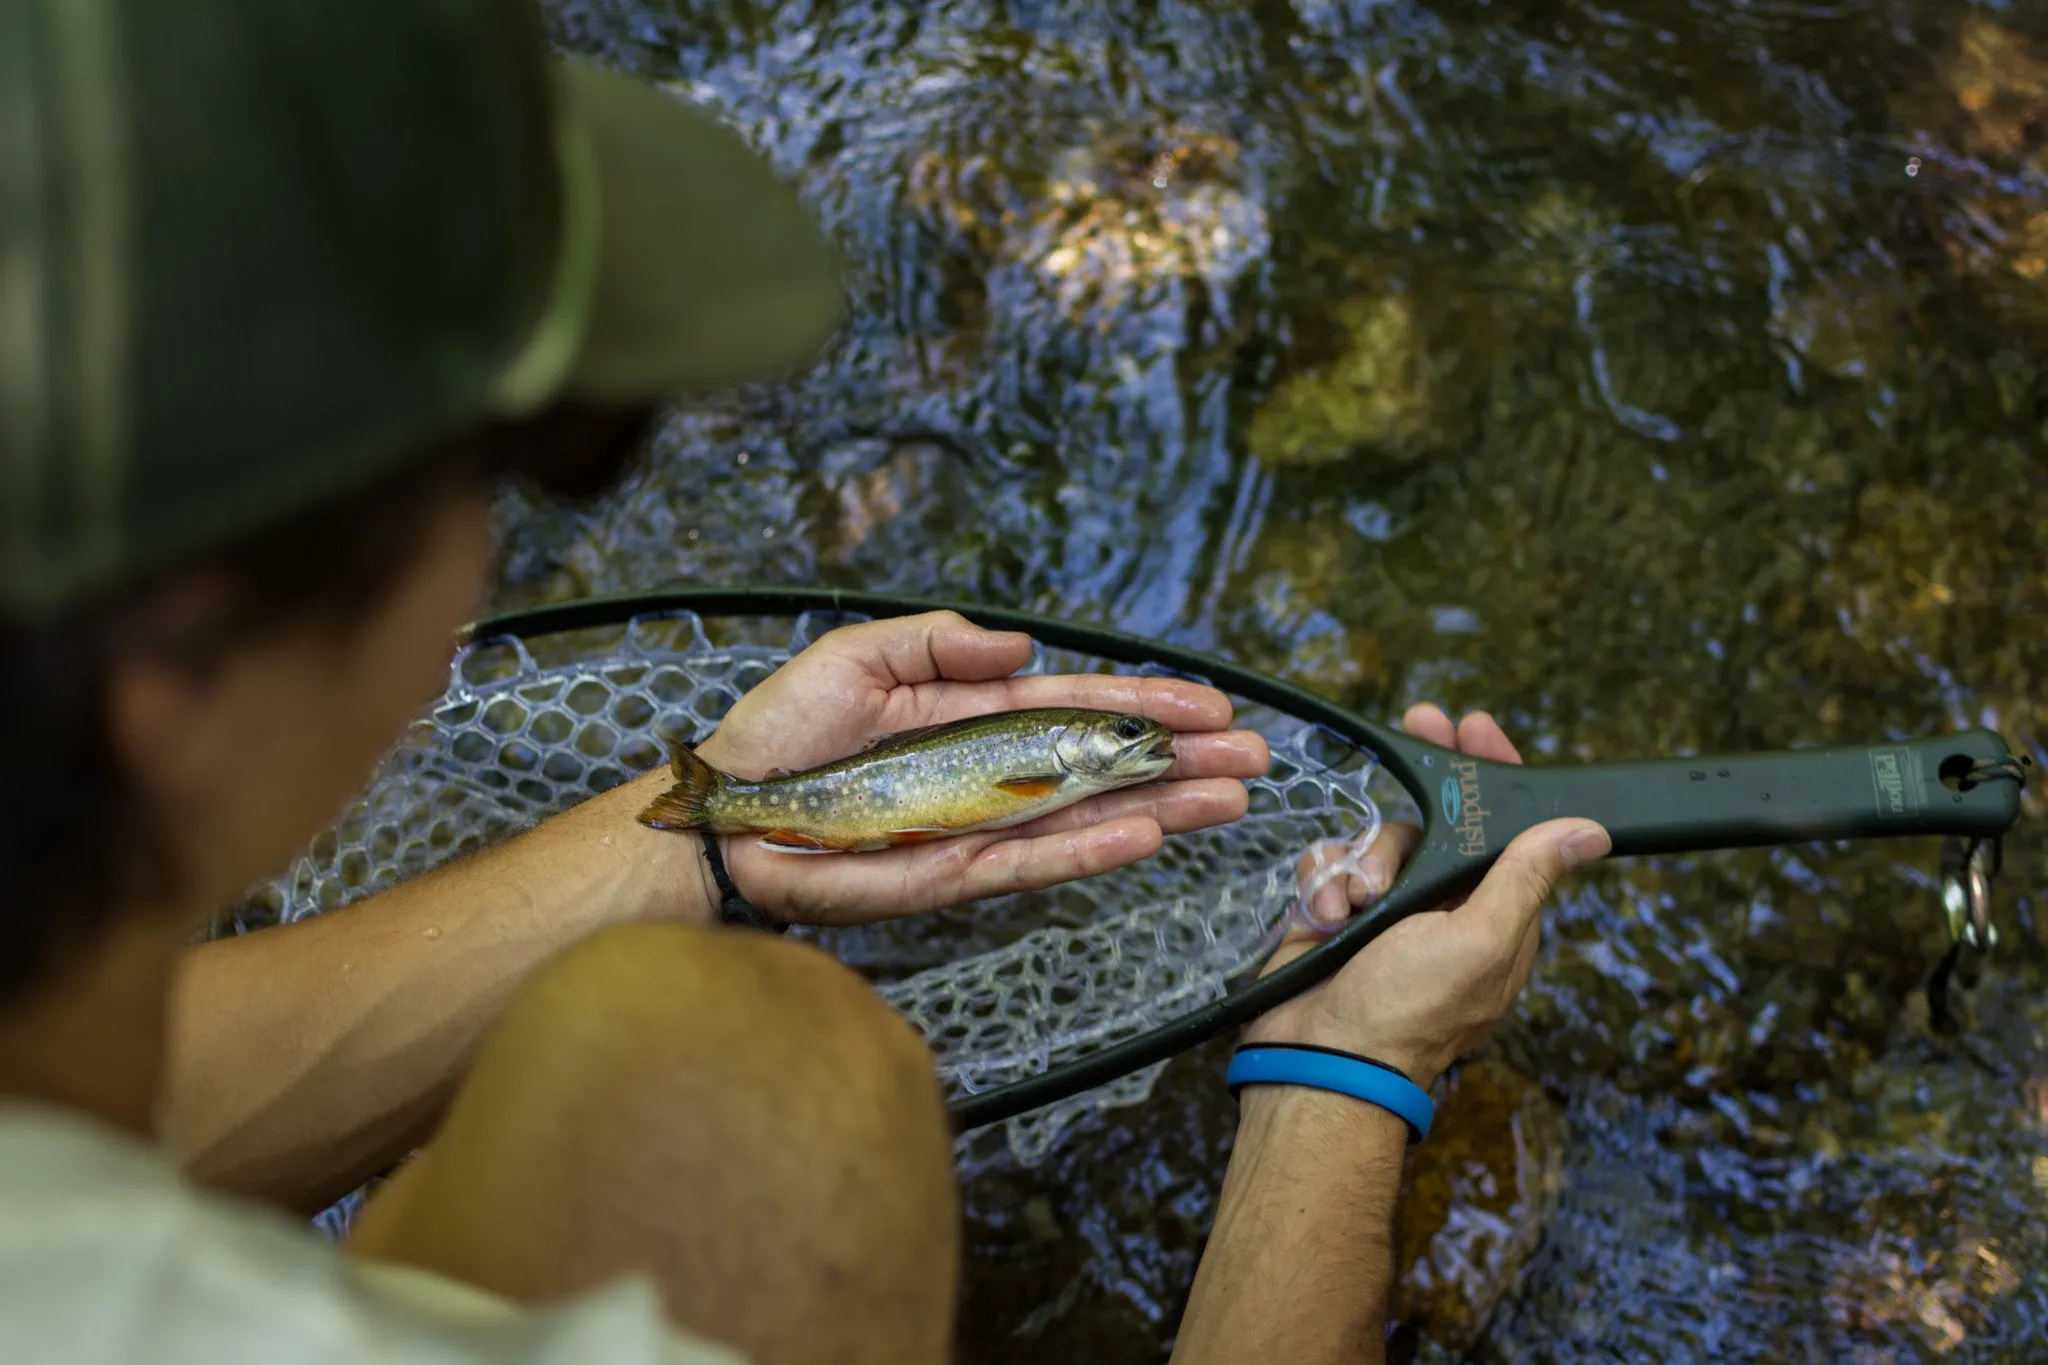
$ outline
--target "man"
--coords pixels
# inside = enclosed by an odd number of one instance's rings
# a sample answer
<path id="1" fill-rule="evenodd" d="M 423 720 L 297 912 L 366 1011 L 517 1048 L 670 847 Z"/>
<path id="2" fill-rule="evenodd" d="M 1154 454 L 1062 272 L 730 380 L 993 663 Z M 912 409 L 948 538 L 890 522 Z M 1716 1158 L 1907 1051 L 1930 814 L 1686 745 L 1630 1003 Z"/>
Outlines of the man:
<path id="1" fill-rule="evenodd" d="M 11 882 L 0 908 L 0 1361 L 931 1362 L 948 1358 L 958 1266 L 957 1209 L 941 1100 L 923 1047 L 852 973 L 809 948 L 716 925 L 719 888 L 703 846 L 633 822 L 660 773 L 596 799 L 506 845 L 323 919 L 191 949 L 194 928 L 321 826 L 438 681 L 488 578 L 487 489 L 511 475 L 570 496 L 604 487 L 645 434 L 661 396 L 799 364 L 832 330 L 838 303 L 830 260 L 788 193 L 728 134 L 622 77 L 547 60 L 525 0 L 0 0 L 0 845 Z M 1165 834 L 1237 818 L 1267 754 L 1211 689 L 1159 680 L 1013 677 L 1031 644 L 942 614 L 834 632 L 746 697 L 703 745 L 711 762 L 745 776 L 843 755 L 878 733 L 1015 706 L 1079 703 L 1143 712 L 1179 732 L 1168 778 L 1011 831 L 868 855 L 802 860 L 727 841 L 731 878 L 772 918 L 828 923 L 873 919 L 1096 873 L 1152 854 Z M 1403 1131 L 1387 1112 L 1328 1093 L 1266 1085 L 1246 1092 L 1243 1133 L 1178 1350 L 1184 1362 L 1375 1356 Z M 1569 821 L 1525 835 L 1464 907 L 1405 923 L 1326 985 L 1257 1023 L 1253 1036 L 1372 1054 L 1426 1083 L 1504 1011 L 1528 973 L 1541 900 L 1568 863 L 1605 850 L 1598 829 Z M 310 1234 L 303 1215 L 402 1160 L 339 1251 Z M 1483 716 L 1456 735 L 1471 751 L 1512 754 Z M 1410 726 L 1449 743 L 1450 720 L 1425 710 Z M 1407 849 L 1397 831 L 1379 849 L 1389 875 Z"/>

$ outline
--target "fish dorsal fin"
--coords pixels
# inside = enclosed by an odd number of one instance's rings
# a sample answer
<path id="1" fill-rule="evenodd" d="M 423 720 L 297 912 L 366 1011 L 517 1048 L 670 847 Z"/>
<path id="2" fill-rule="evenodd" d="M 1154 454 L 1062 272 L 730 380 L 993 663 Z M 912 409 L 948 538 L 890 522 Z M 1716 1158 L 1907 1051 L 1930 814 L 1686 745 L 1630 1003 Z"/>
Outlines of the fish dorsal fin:
<path id="1" fill-rule="evenodd" d="M 949 722 L 918 727 L 876 736 L 861 747 L 857 752 L 866 753 L 885 745 L 900 743 L 909 743 L 950 728 L 959 722 Z"/>

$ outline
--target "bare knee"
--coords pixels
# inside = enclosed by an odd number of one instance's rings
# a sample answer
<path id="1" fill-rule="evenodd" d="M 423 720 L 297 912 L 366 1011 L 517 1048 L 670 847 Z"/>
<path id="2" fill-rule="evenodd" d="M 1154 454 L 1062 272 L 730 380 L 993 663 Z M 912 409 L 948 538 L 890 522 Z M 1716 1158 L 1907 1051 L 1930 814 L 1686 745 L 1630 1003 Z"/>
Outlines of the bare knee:
<path id="1" fill-rule="evenodd" d="M 635 924 L 601 931 L 562 954 L 537 977 L 518 1008 L 546 1015 L 553 1026 L 615 1034 L 623 1023 L 675 1023 L 695 1035 L 780 1036 L 807 1046 L 823 1044 L 873 1052 L 875 1062 L 931 1072 L 930 1056 L 916 1033 L 854 971 L 813 945 L 768 936 L 663 924 Z M 629 1042 L 644 1043 L 644 1035 L 630 1034 Z"/>
<path id="2" fill-rule="evenodd" d="M 882 1120 L 943 1129 L 943 1105 L 929 1053 L 916 1033 L 852 970 L 813 946 L 765 936 L 648 923 L 605 930 L 564 953 L 539 974 L 510 1009 L 486 1052 L 518 1054 L 520 1070 L 581 1078 L 581 1088 L 602 1088 L 608 1103 L 618 1103 L 629 1080 L 644 1103 L 686 1092 L 700 1097 L 729 1086 L 793 1122 L 825 1122 L 842 1133 L 849 1122 Z"/>
<path id="3" fill-rule="evenodd" d="M 636 926 L 597 934 L 542 969 L 521 993 L 486 1043 L 386 1237 L 383 1251 L 526 1301 L 545 1301 L 631 1271 L 653 1276 L 674 1320 L 767 1362 L 941 1361 L 948 1350 L 957 1275 L 958 1201 L 941 1096 L 929 1055 L 915 1033 L 850 970 L 814 948 L 766 937 L 671 926 Z"/>
<path id="4" fill-rule="evenodd" d="M 836 1024 L 855 1014 L 861 1026 L 922 1049 L 912 1030 L 882 1002 L 857 973 L 815 946 L 774 936 L 659 923 L 644 923 L 605 928 L 555 958 L 532 983 L 549 1008 L 608 1010 L 629 996 L 637 1006 L 694 1010 L 715 1000 L 728 1015 L 747 1010 L 765 1010 L 784 1023 L 799 1027 L 828 1013 Z"/>

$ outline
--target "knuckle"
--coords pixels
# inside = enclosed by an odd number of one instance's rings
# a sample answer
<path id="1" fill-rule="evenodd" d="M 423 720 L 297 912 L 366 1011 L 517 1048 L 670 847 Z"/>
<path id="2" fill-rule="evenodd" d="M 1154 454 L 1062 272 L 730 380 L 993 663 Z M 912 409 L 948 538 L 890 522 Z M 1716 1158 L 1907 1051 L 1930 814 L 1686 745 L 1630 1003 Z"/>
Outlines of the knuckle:
<path id="1" fill-rule="evenodd" d="M 992 882 L 1001 894 L 1013 894 L 1035 889 L 1045 879 L 1038 875 L 1033 863 L 1019 852 L 1008 852 L 996 862 Z M 1018 850 L 1025 846 L 1019 844 L 1002 845 L 1006 850 Z"/>

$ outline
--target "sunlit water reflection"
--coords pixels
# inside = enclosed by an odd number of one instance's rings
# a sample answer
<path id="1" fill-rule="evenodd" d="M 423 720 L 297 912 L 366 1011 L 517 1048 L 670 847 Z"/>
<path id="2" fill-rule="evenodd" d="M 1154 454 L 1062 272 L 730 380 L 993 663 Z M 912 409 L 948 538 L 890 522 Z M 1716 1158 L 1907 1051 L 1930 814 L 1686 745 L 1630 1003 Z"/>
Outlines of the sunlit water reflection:
<path id="1" fill-rule="evenodd" d="M 1204 647 L 1309 684 L 1379 718 L 1417 699 L 1496 710 L 1533 756 L 1562 760 L 1872 740 L 1988 723 L 2039 755 L 2048 482 L 2048 11 L 2016 1 L 1676 4 L 1323 2 L 699 4 L 554 0 L 555 36 L 721 110 L 801 183 L 850 260 L 855 311 L 841 342 L 806 376 L 679 412 L 632 488 L 578 517 L 508 504 L 507 603 L 672 583 L 830 582 L 1025 606 Z M 1930 1035 L 1919 985 L 1943 942 L 1929 846 L 1826 846 L 1606 868 L 1557 905 L 1535 985 L 1491 1053 L 1554 1115 L 1560 1182 L 1541 1246 L 1486 1327 L 1412 1316 L 1400 1353 L 1510 1359 L 2032 1359 L 2048 1327 L 2048 944 L 2039 859 L 2023 823 L 2001 889 L 2004 948 L 1963 1041 Z M 1157 1101 L 1073 1136 L 1044 1170 L 975 1176 L 965 1359 L 1162 1359 L 1212 1206 L 1231 1127 L 1214 1048 L 1172 1067 Z"/>

